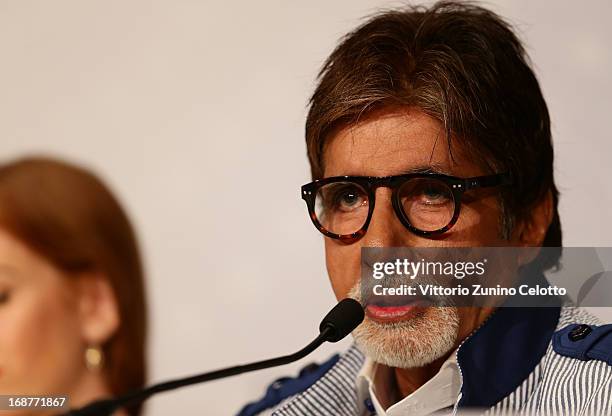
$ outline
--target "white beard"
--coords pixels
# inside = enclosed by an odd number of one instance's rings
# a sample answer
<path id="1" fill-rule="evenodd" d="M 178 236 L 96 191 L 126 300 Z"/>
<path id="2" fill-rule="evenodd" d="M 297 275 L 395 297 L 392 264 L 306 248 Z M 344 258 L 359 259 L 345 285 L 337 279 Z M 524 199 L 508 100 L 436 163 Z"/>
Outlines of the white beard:
<path id="1" fill-rule="evenodd" d="M 423 367 L 448 353 L 455 345 L 458 336 L 459 320 L 458 312 L 456 307 L 447 306 L 443 307 L 428 307 L 423 314 L 419 314 L 408 320 L 395 323 L 382 324 L 374 321 L 366 316 L 362 324 L 355 329 L 352 334 L 360 350 L 368 357 L 376 362 L 395 368 L 406 368 Z M 349 296 L 359 301 L 361 297 L 360 284 L 358 283 L 349 291 Z"/>

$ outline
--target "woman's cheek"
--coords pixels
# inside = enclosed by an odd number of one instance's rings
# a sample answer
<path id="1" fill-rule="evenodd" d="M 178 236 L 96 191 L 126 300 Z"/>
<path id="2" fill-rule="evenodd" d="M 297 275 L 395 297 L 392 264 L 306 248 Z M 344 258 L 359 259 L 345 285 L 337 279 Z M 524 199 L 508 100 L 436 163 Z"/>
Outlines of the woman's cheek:
<path id="1" fill-rule="evenodd" d="M 78 378 L 78 372 L 83 368 L 79 352 L 81 348 L 76 312 L 71 310 L 65 302 L 58 301 L 62 294 L 51 288 L 47 290 L 29 290 L 24 288 L 22 293 L 16 293 L 11 301 L 0 314 L 0 324 L 3 334 L 0 344 L 0 390 L 17 394 L 48 394 L 66 392 L 72 382 Z"/>

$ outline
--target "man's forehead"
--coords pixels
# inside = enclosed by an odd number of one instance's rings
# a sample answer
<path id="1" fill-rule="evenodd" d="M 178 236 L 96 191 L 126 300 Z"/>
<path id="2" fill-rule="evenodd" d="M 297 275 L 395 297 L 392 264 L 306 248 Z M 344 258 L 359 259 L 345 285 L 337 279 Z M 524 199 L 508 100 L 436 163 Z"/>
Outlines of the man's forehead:
<path id="1" fill-rule="evenodd" d="M 353 175 L 368 176 L 387 176 L 428 169 L 445 173 L 459 175 L 468 175 L 479 170 L 477 166 L 473 166 L 460 150 L 460 146 L 455 142 L 452 149 L 452 158 L 449 149 L 446 134 L 441 123 L 417 109 L 395 109 L 376 113 L 355 124 L 345 126 L 334 133 L 330 138 L 325 148 L 324 155 L 325 176 Z"/>

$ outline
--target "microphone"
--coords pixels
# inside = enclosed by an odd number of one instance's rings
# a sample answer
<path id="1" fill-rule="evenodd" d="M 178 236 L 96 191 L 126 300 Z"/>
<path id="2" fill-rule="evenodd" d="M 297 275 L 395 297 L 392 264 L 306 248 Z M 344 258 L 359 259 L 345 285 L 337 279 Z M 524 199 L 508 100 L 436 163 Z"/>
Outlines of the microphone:
<path id="1" fill-rule="evenodd" d="M 98 400 L 79 409 L 70 410 L 62 416 L 109 416 L 121 407 L 141 402 L 158 393 L 190 385 L 214 380 L 249 372 L 287 364 L 299 360 L 312 352 L 326 341 L 334 343 L 344 338 L 358 326 L 364 320 L 364 310 L 359 302 L 348 297 L 339 302 L 324 318 L 319 327 L 320 334 L 309 344 L 295 353 L 279 357 L 218 370 L 193 376 L 160 383 L 114 398 Z"/>

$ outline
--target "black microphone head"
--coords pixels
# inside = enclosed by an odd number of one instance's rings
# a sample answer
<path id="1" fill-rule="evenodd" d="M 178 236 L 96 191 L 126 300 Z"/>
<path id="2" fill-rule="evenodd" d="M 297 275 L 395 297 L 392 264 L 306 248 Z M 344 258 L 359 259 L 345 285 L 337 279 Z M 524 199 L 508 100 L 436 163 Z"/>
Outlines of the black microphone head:
<path id="1" fill-rule="evenodd" d="M 323 319 L 319 328 L 321 333 L 327 330 L 326 340 L 330 342 L 336 342 L 342 339 L 354 330 L 364 319 L 364 312 L 363 308 L 359 302 L 351 298 L 345 298 L 336 305 Z"/>

